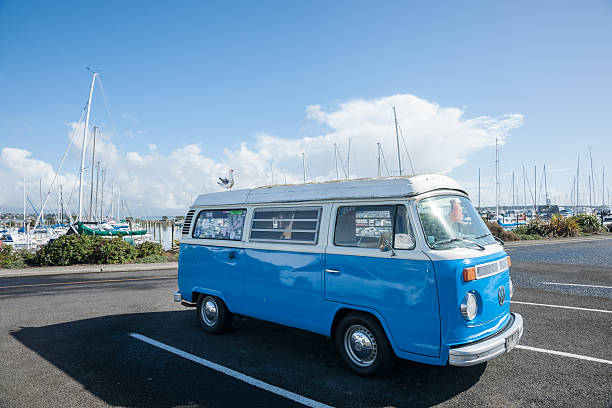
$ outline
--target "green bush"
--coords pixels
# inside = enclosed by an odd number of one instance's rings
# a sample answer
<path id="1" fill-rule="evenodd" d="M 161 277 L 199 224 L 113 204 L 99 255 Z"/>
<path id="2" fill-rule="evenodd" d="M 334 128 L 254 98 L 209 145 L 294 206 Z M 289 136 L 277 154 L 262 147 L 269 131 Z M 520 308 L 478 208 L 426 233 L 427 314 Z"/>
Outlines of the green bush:
<path id="1" fill-rule="evenodd" d="M 493 222 L 485 221 L 486 224 L 489 230 L 494 236 L 499 238 L 503 241 L 513 241 L 518 240 L 521 238 L 513 232 L 504 230 L 497 222 Z"/>
<path id="2" fill-rule="evenodd" d="M 513 230 L 514 233 L 518 235 L 529 235 L 527 231 L 527 226 L 525 225 L 520 225 Z"/>
<path id="3" fill-rule="evenodd" d="M 163 249 L 160 244 L 155 242 L 148 241 L 137 245 L 136 248 L 137 254 L 137 258 L 142 258 L 154 255 L 161 256 L 163 253 Z"/>
<path id="4" fill-rule="evenodd" d="M 28 262 L 43 266 L 61 266 L 77 264 L 110 264 L 130 262 L 136 258 L 137 251 L 134 247 L 120 237 L 108 238 L 86 235 L 75 235 L 62 236 L 55 240 L 50 242 L 39 249 L 34 259 L 24 259 Z"/>
<path id="5" fill-rule="evenodd" d="M 86 235 L 65 235 L 58 238 L 41 247 L 36 254 L 36 264 L 43 266 L 60 266 L 78 264 L 84 264 L 91 263 L 94 246 L 104 239 L 103 238 Z"/>
<path id="6" fill-rule="evenodd" d="M 525 227 L 524 225 L 524 230 L 520 231 L 520 233 L 524 233 L 528 235 L 538 235 L 543 236 L 543 230 L 542 224 L 545 222 L 538 218 L 534 219 L 532 219 Z"/>
<path id="7" fill-rule="evenodd" d="M 594 215 L 580 214 L 573 217 L 576 221 L 579 226 L 581 231 L 585 233 L 590 233 L 599 232 L 604 230 L 603 226 L 599 218 Z"/>
<path id="8" fill-rule="evenodd" d="M 14 250 L 12 246 L 7 244 L 3 244 L 0 248 L 0 267 L 4 267 L 15 262 L 21 261 L 21 257 L 19 256 L 18 252 Z"/>
<path id="9" fill-rule="evenodd" d="M 545 237 L 572 237 L 580 235 L 580 228 L 575 218 L 575 217 L 564 218 L 558 215 L 553 215 L 550 220 L 546 222 L 539 220 L 530 222 L 528 230 Z"/>
<path id="10" fill-rule="evenodd" d="M 89 263 L 108 264 L 115 264 L 131 262 L 136 258 L 137 252 L 135 248 L 126 241 L 125 241 L 120 237 L 115 237 L 110 239 L 102 239 L 98 240 L 93 247 L 92 257 Z"/>

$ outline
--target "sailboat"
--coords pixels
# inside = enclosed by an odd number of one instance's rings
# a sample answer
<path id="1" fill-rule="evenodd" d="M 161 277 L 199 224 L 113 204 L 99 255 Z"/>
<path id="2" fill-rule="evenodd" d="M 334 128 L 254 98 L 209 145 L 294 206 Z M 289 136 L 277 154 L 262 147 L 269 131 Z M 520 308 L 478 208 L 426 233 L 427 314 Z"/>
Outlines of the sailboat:
<path id="1" fill-rule="evenodd" d="M 89 217 L 86 221 L 83 211 L 83 198 L 85 163 L 85 159 L 88 143 L 88 137 L 92 98 L 96 79 L 100 73 L 94 71 L 92 77 L 88 100 L 85 110 L 85 118 L 79 178 L 78 215 L 76 221 L 70 220 L 70 229 L 64 229 L 66 234 L 71 234 L 75 233 L 89 235 L 106 236 L 110 237 L 117 236 L 142 236 L 146 235 L 147 230 L 133 230 L 129 224 L 125 223 L 126 229 L 123 225 L 119 225 L 113 220 L 114 224 L 100 221 L 101 216 L 95 217 L 92 209 L 93 199 L 93 170 L 95 163 L 95 139 L 98 126 L 94 126 L 93 131 L 92 164 L 91 170 L 92 174 Z M 35 210 L 37 217 L 33 230 L 28 232 L 28 243 L 38 243 L 33 233 L 39 225 L 41 218 L 40 214 Z M 60 172 L 68 151 L 74 137 L 72 137 L 70 142 L 58 169 L 57 174 Z M 49 194 L 48 192 L 39 212 L 44 210 Z M 24 219 L 25 217 L 25 192 L 24 194 Z M 48 234 L 50 229 L 43 225 Z M 57 234 L 53 234 L 50 238 L 57 237 Z M 51 185 L 52 188 L 55 178 Z"/>

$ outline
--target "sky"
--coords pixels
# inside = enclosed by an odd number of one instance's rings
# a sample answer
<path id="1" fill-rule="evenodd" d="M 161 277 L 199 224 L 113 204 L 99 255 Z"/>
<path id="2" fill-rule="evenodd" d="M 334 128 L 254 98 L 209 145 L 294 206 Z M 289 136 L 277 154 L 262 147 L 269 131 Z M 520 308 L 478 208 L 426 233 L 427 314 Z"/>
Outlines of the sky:
<path id="1" fill-rule="evenodd" d="M 215 182 L 234 168 L 237 189 L 277 183 L 295 183 L 311 181 L 377 176 L 377 142 L 383 149 L 382 175 L 399 175 L 393 108 L 398 112 L 402 174 L 433 172 L 449 175 L 465 186 L 475 204 L 495 205 L 495 144 L 498 139 L 500 162 L 500 204 L 513 204 L 512 173 L 515 178 L 514 203 L 525 202 L 524 181 L 528 204 L 533 202 L 534 183 L 539 204 L 544 202 L 543 169 L 546 165 L 546 187 L 553 203 L 569 204 L 580 157 L 579 199 L 582 204 L 601 204 L 612 187 L 612 101 L 612 3 L 608 1 L 483 1 L 373 2 L 351 1 L 244 1 L 53 2 L 0 0 L 0 211 L 19 210 L 23 204 L 24 178 L 27 196 L 39 207 L 39 186 L 51 191 L 48 207 L 57 208 L 57 188 L 60 184 L 69 208 L 78 211 L 78 178 L 84 129 L 81 117 L 88 95 L 93 70 L 100 71 L 93 90 L 90 126 L 97 125 L 96 160 L 105 171 L 105 207 L 101 212 L 108 214 L 111 195 L 120 191 L 133 215 L 176 215 L 184 213 L 197 194 L 222 190 Z M 88 142 L 84 202 L 87 207 L 91 174 L 91 146 Z M 589 195 L 590 152 L 593 164 L 593 194 Z M 61 172 L 58 166 L 72 139 Z"/>

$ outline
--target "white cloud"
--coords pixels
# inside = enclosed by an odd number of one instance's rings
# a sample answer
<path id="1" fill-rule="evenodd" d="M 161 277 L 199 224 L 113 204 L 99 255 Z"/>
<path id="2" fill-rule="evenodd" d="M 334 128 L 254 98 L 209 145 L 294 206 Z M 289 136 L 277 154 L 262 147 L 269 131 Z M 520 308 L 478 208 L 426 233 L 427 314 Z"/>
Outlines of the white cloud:
<path id="1" fill-rule="evenodd" d="M 207 157 L 201 144 L 191 144 L 178 147 L 166 154 L 160 153 L 155 144 L 142 144 L 149 149 L 123 153 L 111 142 L 109 134 L 102 132 L 96 143 L 96 157 L 108 168 L 107 192 L 113 179 L 117 190 L 122 185 L 130 207 L 146 214 L 184 211 L 197 194 L 220 190 L 216 184 L 217 177 L 225 175 L 230 167 L 235 169 L 236 189 L 272 183 L 272 171 L 275 183 L 302 182 L 302 151 L 306 154 L 307 180 L 328 180 L 336 177 L 333 144 L 337 144 L 345 164 L 349 137 L 351 141 L 351 177 L 367 177 L 377 175 L 376 143 L 381 142 L 390 170 L 397 174 L 397 157 L 392 106 L 396 106 L 399 123 L 412 159 L 416 172 L 448 173 L 466 161 L 470 154 L 480 149 L 494 145 L 496 137 L 503 143 L 511 130 L 522 124 L 522 114 L 511 114 L 495 118 L 483 116 L 465 119 L 463 109 L 440 106 L 412 95 L 394 95 L 372 100 L 358 99 L 345 102 L 332 109 L 323 109 L 319 104 L 306 107 L 306 117 L 325 130 L 316 135 L 298 138 L 284 138 L 263 133 L 255 135 L 255 142 L 250 146 L 244 141 L 237 150 L 226 149 L 221 157 Z M 21 178 L 21 171 L 33 176 L 53 174 L 52 166 L 39 160 L 31 158 L 31 153 L 25 150 L 4 147 L 2 151 L 0 190 L 10 193 L 0 193 L 0 205 L 19 206 L 20 195 L 17 188 L 9 187 Z M 74 142 L 76 150 L 81 150 L 83 129 L 81 124 Z M 410 173 L 402 143 L 401 149 L 404 170 Z M 216 139 L 206 143 L 219 143 Z M 76 123 L 70 123 L 73 131 Z"/>

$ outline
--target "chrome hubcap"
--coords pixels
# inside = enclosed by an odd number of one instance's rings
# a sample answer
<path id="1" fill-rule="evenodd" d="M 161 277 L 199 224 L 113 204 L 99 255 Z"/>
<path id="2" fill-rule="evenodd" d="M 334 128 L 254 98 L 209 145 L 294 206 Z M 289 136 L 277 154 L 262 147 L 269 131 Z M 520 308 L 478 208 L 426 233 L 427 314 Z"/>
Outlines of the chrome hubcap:
<path id="1" fill-rule="evenodd" d="M 204 299 L 201 311 L 202 318 L 208 326 L 214 326 L 218 319 L 218 307 L 216 302 L 213 297 L 208 297 Z"/>
<path id="2" fill-rule="evenodd" d="M 372 332 L 362 325 L 352 325 L 345 333 L 344 344 L 345 350 L 352 362 L 361 367 L 367 367 L 373 364 L 377 355 L 377 345 L 375 337 Z"/>

